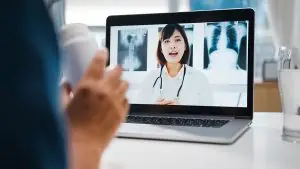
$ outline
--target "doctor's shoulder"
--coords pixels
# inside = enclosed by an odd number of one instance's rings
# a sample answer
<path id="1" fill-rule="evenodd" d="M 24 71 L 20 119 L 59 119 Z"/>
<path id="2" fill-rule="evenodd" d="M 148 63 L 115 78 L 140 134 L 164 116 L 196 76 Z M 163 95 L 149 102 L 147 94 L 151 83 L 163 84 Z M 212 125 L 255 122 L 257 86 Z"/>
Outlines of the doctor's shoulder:
<path id="1" fill-rule="evenodd" d="M 187 75 L 190 77 L 194 84 L 199 85 L 199 84 L 208 85 L 209 83 L 208 77 L 203 73 L 199 70 L 197 70 L 197 69 L 190 66 L 187 66 L 186 64 L 187 70 Z"/>
<path id="2" fill-rule="evenodd" d="M 151 86 L 152 87 L 156 79 L 159 77 L 160 73 L 159 69 L 152 69 L 154 70 L 149 70 L 146 72 L 145 73 L 145 74 L 143 82 L 144 82 L 143 85 L 145 87 L 147 86 Z"/>
<path id="3" fill-rule="evenodd" d="M 188 87 L 191 89 L 193 89 L 193 92 L 196 96 L 197 94 L 198 101 L 197 99 L 198 103 L 196 104 L 205 105 L 214 105 L 214 101 L 213 90 L 212 86 L 209 81 L 209 79 L 206 74 L 192 67 L 189 67 L 187 70 L 188 75 L 189 73 L 189 82 L 191 86 Z"/>

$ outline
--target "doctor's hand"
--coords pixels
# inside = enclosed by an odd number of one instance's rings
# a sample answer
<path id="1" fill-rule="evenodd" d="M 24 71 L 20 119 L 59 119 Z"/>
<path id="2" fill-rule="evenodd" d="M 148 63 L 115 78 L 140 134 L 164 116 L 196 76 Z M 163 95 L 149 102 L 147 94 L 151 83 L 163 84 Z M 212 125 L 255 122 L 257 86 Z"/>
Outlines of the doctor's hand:
<path id="1" fill-rule="evenodd" d="M 158 99 L 156 102 L 156 104 L 163 105 L 176 105 L 177 103 L 177 101 L 172 99 Z"/>
<path id="2" fill-rule="evenodd" d="M 77 144 L 82 144 L 87 147 L 91 146 L 99 151 L 101 155 L 114 136 L 121 123 L 125 120 L 126 115 L 129 109 L 129 105 L 125 95 L 128 89 L 128 83 L 122 80 L 121 77 L 122 70 L 119 66 L 111 70 L 104 75 L 108 52 L 105 50 L 100 52 L 93 58 L 84 75 L 76 87 L 73 91 L 73 97 L 67 107 L 66 111 L 69 122 L 69 126 L 71 134 L 71 140 Z"/>

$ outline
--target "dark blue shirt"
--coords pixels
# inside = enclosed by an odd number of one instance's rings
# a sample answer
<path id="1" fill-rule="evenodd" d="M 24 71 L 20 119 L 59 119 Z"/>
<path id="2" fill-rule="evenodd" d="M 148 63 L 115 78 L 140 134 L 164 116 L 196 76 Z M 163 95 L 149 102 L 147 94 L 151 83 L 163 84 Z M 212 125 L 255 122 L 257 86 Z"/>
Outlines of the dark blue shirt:
<path id="1" fill-rule="evenodd" d="M 59 72 L 59 51 L 55 31 L 51 20 L 42 0 L 14 0 L 2 2 L 0 6 L 0 58 L 0 126 L 0 168 L 23 169 L 67 169 L 67 150 L 63 119 L 63 113 L 59 112 L 59 88 L 58 84 Z"/>

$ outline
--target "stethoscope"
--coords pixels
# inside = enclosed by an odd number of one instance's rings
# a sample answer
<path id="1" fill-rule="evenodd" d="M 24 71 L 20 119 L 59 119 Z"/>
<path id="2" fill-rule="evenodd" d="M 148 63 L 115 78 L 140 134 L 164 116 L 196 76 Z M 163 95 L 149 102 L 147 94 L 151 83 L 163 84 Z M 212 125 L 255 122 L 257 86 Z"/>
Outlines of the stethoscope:
<path id="1" fill-rule="evenodd" d="M 162 87 L 163 83 L 162 76 L 163 67 L 165 66 L 161 66 L 160 73 L 158 77 L 156 79 L 153 85 L 153 89 L 154 88 L 158 80 L 160 80 L 160 95 L 162 96 L 163 91 Z M 180 92 L 182 88 L 184 81 L 186 73 L 186 68 L 184 64 L 184 68 L 182 81 L 180 86 L 177 92 L 176 99 L 177 100 L 178 100 Z"/>

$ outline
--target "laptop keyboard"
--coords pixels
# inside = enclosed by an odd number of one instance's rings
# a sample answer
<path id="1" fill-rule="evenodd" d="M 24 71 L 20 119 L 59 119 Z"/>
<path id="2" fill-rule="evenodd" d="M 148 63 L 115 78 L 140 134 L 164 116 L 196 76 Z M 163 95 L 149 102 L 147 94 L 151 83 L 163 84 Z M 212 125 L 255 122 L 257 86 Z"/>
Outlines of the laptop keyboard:
<path id="1" fill-rule="evenodd" d="M 135 116 L 131 116 L 133 115 L 129 116 L 128 117 L 126 121 L 128 123 L 132 123 L 149 124 L 164 125 L 183 126 L 203 127 L 208 127 L 219 128 L 223 126 L 229 122 L 229 120 L 225 120 L 207 119 L 195 119 L 177 118 L 171 117 L 173 118 L 167 117 L 155 117 Z"/>

